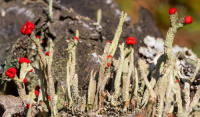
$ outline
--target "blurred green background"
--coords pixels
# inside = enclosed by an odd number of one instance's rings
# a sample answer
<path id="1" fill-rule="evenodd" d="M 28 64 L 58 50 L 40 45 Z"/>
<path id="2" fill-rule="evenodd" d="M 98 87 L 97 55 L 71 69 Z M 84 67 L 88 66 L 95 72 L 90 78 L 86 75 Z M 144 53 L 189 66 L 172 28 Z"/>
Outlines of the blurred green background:
<path id="1" fill-rule="evenodd" d="M 166 36 L 166 33 L 170 24 L 169 20 L 169 16 L 168 12 L 171 7 L 172 7 L 176 8 L 179 14 L 179 17 L 184 17 L 190 15 L 193 19 L 193 23 L 185 26 L 178 31 L 175 37 L 174 44 L 178 45 L 182 47 L 184 46 L 189 48 L 192 49 L 200 58 L 200 0 L 114 0 L 118 3 L 122 10 L 126 11 L 132 18 L 132 22 L 131 23 L 133 24 L 138 22 L 138 10 L 139 6 L 142 6 L 148 9 L 153 15 L 164 37 Z"/>

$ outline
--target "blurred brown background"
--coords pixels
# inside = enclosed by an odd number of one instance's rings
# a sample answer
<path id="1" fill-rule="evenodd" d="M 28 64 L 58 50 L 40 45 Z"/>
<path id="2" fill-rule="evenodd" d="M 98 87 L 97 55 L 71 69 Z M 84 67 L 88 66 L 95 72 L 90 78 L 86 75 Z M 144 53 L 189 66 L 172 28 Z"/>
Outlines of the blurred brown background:
<path id="1" fill-rule="evenodd" d="M 174 44 L 176 44 L 180 46 L 185 46 L 192 49 L 199 57 L 200 55 L 200 0 L 114 0 L 118 3 L 122 10 L 126 11 L 132 18 L 132 24 L 138 22 L 138 10 L 139 6 L 142 6 L 148 9 L 153 15 L 157 23 L 161 30 L 164 37 L 165 37 L 167 31 L 170 23 L 169 20 L 169 16 L 168 12 L 171 7 L 172 7 L 176 8 L 179 14 L 179 17 L 184 17 L 188 15 L 192 16 L 193 20 L 193 23 L 185 26 L 179 30 L 175 37 Z"/>

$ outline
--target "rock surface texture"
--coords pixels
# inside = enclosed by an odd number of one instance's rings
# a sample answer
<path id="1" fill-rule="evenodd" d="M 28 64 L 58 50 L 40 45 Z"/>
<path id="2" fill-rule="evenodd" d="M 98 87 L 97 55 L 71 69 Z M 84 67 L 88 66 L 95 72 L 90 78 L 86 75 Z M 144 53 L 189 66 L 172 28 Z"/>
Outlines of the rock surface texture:
<path id="1" fill-rule="evenodd" d="M 74 37 L 77 29 L 80 33 L 79 40 L 76 51 L 77 58 L 76 63 L 76 73 L 78 74 L 79 82 L 79 89 L 82 90 L 87 89 L 90 73 L 93 70 L 99 69 L 98 65 L 101 62 L 97 56 L 103 54 L 103 49 L 105 45 L 108 40 L 112 41 L 115 32 L 119 21 L 121 11 L 117 5 L 111 0 L 61 0 L 61 5 L 55 3 L 53 7 L 54 9 L 54 20 L 51 26 L 48 33 L 53 39 L 55 46 L 55 50 L 53 58 L 52 70 L 52 74 L 58 87 L 56 88 L 59 90 L 66 76 L 66 64 L 67 52 L 65 49 L 67 48 L 67 44 L 66 40 L 68 40 Z M 6 66 L 0 68 L 1 72 L 3 72 L 3 69 L 11 65 L 20 66 L 16 62 L 18 57 L 27 56 L 32 62 L 36 59 L 34 55 L 34 51 L 32 51 L 34 47 L 27 36 L 23 36 L 20 32 L 22 25 L 28 20 L 36 24 L 36 29 L 41 26 L 43 21 L 47 18 L 47 12 L 46 8 L 48 5 L 48 3 L 38 0 L 28 2 L 25 6 L 21 0 L 7 1 L 0 0 L 0 23 L 1 21 L 0 30 L 0 54 L 2 55 L 0 58 L 0 63 L 3 64 L 7 61 Z M 126 18 L 119 44 L 120 43 L 125 42 L 126 38 L 130 36 L 135 36 L 137 43 L 134 47 L 135 51 L 135 61 L 139 56 L 138 51 L 140 46 L 144 45 L 143 40 L 148 34 L 156 38 L 163 38 L 150 12 L 146 9 L 141 7 L 139 10 L 140 17 L 138 23 L 133 26 L 130 25 L 130 20 L 131 20 L 129 16 Z M 16 87 L 12 82 L 8 82 L 6 88 L 6 93 L 11 94 L 17 96 L 17 92 Z M 103 28 L 99 29 L 94 25 L 97 21 L 97 13 L 98 9 L 102 9 L 102 19 L 100 24 Z M 44 43 L 41 45 L 45 46 L 47 43 L 44 38 Z M 5 86 L 5 82 L 4 85 L 0 85 L 0 90 Z M 119 52 L 113 57 L 118 57 Z M 37 23 L 39 17 L 41 21 Z M 46 50 L 44 47 L 44 53 Z"/>

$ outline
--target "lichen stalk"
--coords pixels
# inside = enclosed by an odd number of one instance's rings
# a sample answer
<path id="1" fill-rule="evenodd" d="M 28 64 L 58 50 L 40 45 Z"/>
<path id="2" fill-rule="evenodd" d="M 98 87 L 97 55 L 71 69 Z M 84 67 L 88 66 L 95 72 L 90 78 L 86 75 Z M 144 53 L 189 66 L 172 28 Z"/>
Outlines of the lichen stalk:
<path id="1" fill-rule="evenodd" d="M 96 94 L 95 99 L 95 105 L 94 103 L 95 108 L 98 108 L 98 102 L 100 99 L 99 98 L 101 94 L 99 94 L 99 91 L 105 75 L 106 69 L 108 69 L 107 64 L 107 60 L 108 52 L 110 47 L 110 43 L 106 43 L 104 50 L 104 52 L 102 56 L 100 58 L 102 62 L 101 63 L 100 67 L 98 80 L 97 89 L 96 89 L 98 93 Z"/>
<path id="2" fill-rule="evenodd" d="M 118 60 L 117 60 L 113 58 L 114 71 L 116 71 L 118 68 L 120 62 L 120 58 L 119 56 Z"/>
<path id="3" fill-rule="evenodd" d="M 164 45 L 164 52 L 167 58 L 170 59 L 172 58 L 172 46 L 175 35 L 177 31 L 177 30 L 185 25 L 183 18 L 178 20 L 178 13 L 176 12 L 175 14 L 171 14 L 170 17 L 170 22 L 171 24 L 166 36 L 166 39 Z"/>
<path id="4" fill-rule="evenodd" d="M 196 92 L 195 96 L 194 96 L 192 101 L 189 106 L 187 111 L 189 115 L 191 113 L 193 108 L 198 104 L 200 97 L 200 87 Z"/>
<path id="5" fill-rule="evenodd" d="M 25 99 L 26 95 L 25 86 L 23 82 L 23 80 L 25 77 L 28 71 L 29 65 L 29 63 L 28 65 L 25 61 L 24 63 L 21 63 L 21 66 L 19 78 L 17 78 L 13 79 L 15 83 L 17 86 L 18 91 L 19 95 L 22 99 Z"/>
<path id="6" fill-rule="evenodd" d="M 67 94 L 67 99 L 69 103 L 69 107 L 71 107 L 73 102 L 72 101 L 71 90 L 70 85 L 70 81 L 69 68 L 69 61 L 67 61 L 66 70 L 66 85 L 65 89 L 67 93 L 66 96 Z"/>
<path id="7" fill-rule="evenodd" d="M 192 103 L 191 101 L 190 106 L 188 103 L 186 110 L 189 114 L 196 105 L 197 105 L 200 98 L 200 88 L 198 88 L 194 97 L 193 98 Z M 195 78 L 198 71 L 199 71 L 200 65 L 200 61 L 198 58 L 197 63 L 196 69 L 193 75 L 193 79 L 192 77 L 193 80 Z M 189 83 L 188 82 L 188 84 L 189 84 Z M 184 90 L 185 92 L 185 89 Z"/>
<path id="8" fill-rule="evenodd" d="M 79 97 L 78 83 L 78 76 L 76 73 L 72 79 L 71 90 L 73 91 L 71 91 L 73 99 L 77 101 Z"/>
<path id="9" fill-rule="evenodd" d="M 190 103 L 190 83 L 186 82 L 184 82 L 184 97 L 185 105 L 184 106 L 186 111 L 190 110 L 189 109 Z"/>
<path id="10" fill-rule="evenodd" d="M 165 100 L 165 104 L 164 115 L 168 113 L 171 113 L 172 112 L 171 109 L 173 106 L 173 104 L 172 104 L 174 101 L 174 95 L 173 97 L 174 94 L 172 90 L 172 88 L 175 88 L 174 84 L 174 80 L 173 76 L 170 76 L 168 82 L 167 80 L 167 84 L 170 84 L 165 88 L 167 88 Z"/>
<path id="11" fill-rule="evenodd" d="M 100 69 L 99 72 L 98 84 L 97 89 L 98 91 L 100 87 L 104 77 L 105 73 L 106 68 L 105 70 L 106 66 L 107 67 L 106 63 L 107 65 L 107 61 L 108 51 L 110 47 L 110 43 L 106 43 L 104 50 L 104 54 L 100 57 L 102 62 L 101 63 Z"/>
<path id="12" fill-rule="evenodd" d="M 149 68 L 148 67 L 146 64 L 146 63 L 143 59 L 139 59 L 138 61 L 139 69 L 141 73 L 141 76 L 145 83 L 145 84 L 147 87 L 149 91 L 150 95 L 150 100 L 153 102 L 157 101 L 156 100 L 156 94 L 153 89 L 150 83 L 147 78 L 147 74 L 145 73 L 145 69 Z"/>
<path id="13" fill-rule="evenodd" d="M 128 108 L 130 98 L 129 95 L 130 79 L 133 69 L 134 63 L 133 64 L 134 58 L 134 48 L 133 50 L 132 45 L 129 45 L 132 47 L 128 47 L 125 49 L 125 53 L 126 59 L 125 57 L 124 63 L 122 77 L 123 82 L 122 83 L 122 97 L 124 104 L 123 110 L 126 111 L 127 111 L 127 106 Z M 128 49 L 128 51 L 131 51 L 129 55 L 129 53 L 126 53 L 126 49 Z"/>
<path id="14" fill-rule="evenodd" d="M 70 50 L 68 52 L 69 58 L 69 60 L 70 64 L 69 62 L 70 68 L 69 67 L 70 80 L 71 80 L 75 73 L 75 69 L 76 55 L 76 48 L 78 41 L 77 40 L 73 40 L 75 41 L 71 43 L 73 44 L 68 46 L 71 46 L 69 48 Z M 71 83 L 70 84 L 71 86 Z"/>
<path id="15" fill-rule="evenodd" d="M 53 0 L 49 0 L 49 17 L 50 21 L 53 21 Z"/>
<path id="16" fill-rule="evenodd" d="M 90 111 L 88 110 L 92 109 L 94 103 L 96 88 L 96 79 L 95 81 L 96 71 L 94 74 L 92 69 L 90 76 L 90 78 L 88 90 L 87 105 L 88 103 L 87 107 L 87 111 Z"/>
<path id="17" fill-rule="evenodd" d="M 131 73 L 135 74 L 135 79 L 134 80 L 134 75 L 132 76 L 133 80 L 134 82 L 135 80 L 135 87 L 133 91 L 135 92 L 133 92 L 134 96 L 138 96 L 137 92 L 138 90 L 138 86 L 139 88 L 138 83 L 138 75 L 136 67 L 134 67 L 134 71 Z M 135 70 L 135 73 L 134 72 Z"/>
<path id="18" fill-rule="evenodd" d="M 73 76 L 74 78 L 75 73 L 75 69 L 76 59 L 76 49 L 78 41 L 79 40 L 74 39 L 74 45 L 68 49 L 70 49 L 70 51 L 69 51 L 71 55 L 69 56 L 71 60 L 69 61 L 71 61 L 70 66 L 70 75 L 71 79 L 70 77 L 71 80 Z M 80 31 L 76 30 L 76 37 L 79 38 L 79 32 Z"/>
<path id="19" fill-rule="evenodd" d="M 30 38 L 35 44 L 37 48 L 38 53 L 40 57 L 42 64 L 45 70 L 46 66 L 46 61 L 45 56 L 42 50 L 42 48 L 40 44 L 41 44 L 40 40 L 39 40 L 35 37 L 35 33 L 33 31 L 30 36 Z"/>
<path id="20" fill-rule="evenodd" d="M 105 68 L 104 77 L 101 82 L 99 90 L 99 102 L 100 100 L 99 108 L 101 108 L 105 105 L 102 104 L 104 104 L 104 100 L 105 96 L 101 94 L 104 94 L 104 90 L 106 85 L 110 78 L 111 73 L 110 72 L 110 67 L 112 66 L 108 66 L 106 67 Z M 112 60 L 112 56 L 111 58 L 107 58 L 107 63 L 110 63 L 111 65 Z"/>
<path id="21" fill-rule="evenodd" d="M 150 93 L 148 87 L 144 92 L 145 85 L 146 85 L 143 79 L 139 90 L 140 91 L 138 91 L 143 98 L 142 97 L 142 101 L 140 105 L 142 109 L 144 109 L 148 103 L 150 97 Z M 141 62 L 140 63 L 138 59 L 138 63 L 142 64 L 139 66 L 146 66 L 144 67 L 140 67 L 143 69 L 138 69 L 140 73 L 144 73 L 147 74 L 143 76 L 147 77 L 148 72 L 148 68 L 146 67 L 149 67 L 145 64 L 147 63 Z M 151 77 L 151 79 L 150 84 L 152 88 L 154 88 L 156 84 L 156 78 L 153 78 L 156 76 Z"/>
<path id="22" fill-rule="evenodd" d="M 115 54 L 119 40 L 122 30 L 122 27 L 125 20 L 127 16 L 127 14 L 123 12 L 122 11 L 120 21 L 118 25 L 118 27 L 115 33 L 114 39 L 113 39 L 112 43 L 109 48 L 107 55 L 109 55 L 113 56 Z M 108 73 L 109 70 L 105 71 L 103 70 L 107 68 L 105 67 L 107 63 L 105 65 L 105 61 L 103 60 L 102 59 L 102 63 L 101 65 L 99 79 L 97 88 L 97 92 L 99 92 L 100 88 L 100 86 L 103 80 L 103 76 Z M 98 100 L 97 96 L 96 96 L 95 101 L 95 105 L 97 105 L 97 100 Z M 100 94 L 102 93 L 98 94 L 97 95 L 102 95 Z M 101 99 L 101 98 L 99 99 L 100 101 Z M 98 96 L 100 97 L 102 96 Z M 105 51 L 104 52 L 105 54 Z"/>
<path id="23" fill-rule="evenodd" d="M 166 56 L 164 54 L 160 55 L 162 54 L 157 54 L 159 55 L 155 55 L 158 56 L 154 59 L 155 63 L 153 64 L 156 64 L 155 69 L 152 71 L 150 71 L 151 75 L 151 79 L 150 83 L 153 89 L 155 87 L 156 83 L 160 76 L 160 75 L 164 68 L 164 64 L 166 60 Z M 141 104 L 142 108 L 145 107 L 145 106 L 147 103 L 149 96 L 150 96 L 149 91 L 150 90 L 146 89 L 143 95 L 142 103 Z M 139 91 L 141 92 L 140 90 L 144 89 L 144 85 L 142 85 L 139 90 Z M 148 72 L 148 70 L 145 71 Z M 144 83 L 143 80 L 142 83 Z"/>
<path id="24" fill-rule="evenodd" d="M 98 9 L 97 14 L 97 25 L 101 25 L 100 24 L 102 17 L 102 10 L 100 9 Z"/>
<path id="25" fill-rule="evenodd" d="M 27 117 L 31 117 L 31 111 L 32 105 L 35 95 L 34 94 L 34 90 L 32 90 L 30 96 L 30 106 L 27 113 Z"/>
<path id="26" fill-rule="evenodd" d="M 108 81 L 110 77 L 110 72 L 108 72 L 102 82 L 102 85 L 100 87 L 100 91 L 103 91 L 105 88 L 106 84 Z"/>
<path id="27" fill-rule="evenodd" d="M 194 73 L 192 77 L 190 82 L 192 83 L 194 80 L 200 68 L 200 59 L 197 60 L 197 65 Z"/>
<path id="28" fill-rule="evenodd" d="M 100 102 L 99 107 L 102 108 L 104 107 L 103 103 L 104 104 L 105 95 L 101 95 L 104 94 L 105 94 L 104 91 L 106 84 L 109 80 L 110 76 L 110 72 L 108 72 L 102 82 L 102 84 L 100 88 L 99 95 L 100 93 L 100 97 L 98 98 L 100 98 Z"/>
<path id="29" fill-rule="evenodd" d="M 66 40 L 68 43 L 68 48 L 66 49 L 67 51 L 67 58 L 66 73 L 66 85 L 65 89 L 67 93 L 66 96 L 67 94 L 67 98 L 69 102 L 69 106 L 72 106 L 73 103 L 71 91 L 71 86 L 73 81 L 72 80 L 78 80 L 77 78 L 73 79 L 73 78 L 75 74 L 75 70 L 76 54 L 76 48 L 78 41 L 77 39 L 74 38 L 77 38 L 79 37 L 75 37 L 73 38 L 75 39 Z M 76 36 L 79 36 L 79 32 L 77 30 L 76 32 Z M 74 85 L 73 83 L 73 88 L 77 88 L 79 86 L 74 86 L 75 84 Z M 73 93 L 73 97 L 74 96 L 75 97 L 77 96 L 75 95 L 74 94 L 78 94 L 77 93 Z M 76 82 L 78 81 L 74 81 Z"/>
<path id="30" fill-rule="evenodd" d="M 174 95 L 173 97 L 174 93 L 173 91 L 175 87 L 174 80 L 175 79 L 177 79 L 177 74 L 178 68 L 177 70 L 175 62 L 176 64 L 177 62 L 179 53 L 177 53 L 176 56 L 175 56 L 173 61 L 170 61 L 174 63 L 174 64 L 171 65 L 175 65 L 172 73 L 173 74 L 169 75 L 168 80 L 165 82 L 168 84 L 166 88 L 167 90 L 166 89 L 165 100 L 165 104 L 164 115 L 168 113 L 169 113 L 171 114 L 173 110 L 174 105 L 172 104 L 174 101 Z M 180 88 L 179 91 L 180 93 Z M 166 67 L 165 69 L 167 69 Z"/>
<path id="31" fill-rule="evenodd" d="M 122 27 L 125 20 L 127 16 L 127 13 L 124 13 L 122 10 L 121 15 L 121 16 L 119 24 L 115 33 L 115 35 L 109 50 L 109 54 L 113 56 L 115 54 L 119 40 L 122 30 Z"/>
<path id="32" fill-rule="evenodd" d="M 54 80 L 52 76 L 51 69 L 51 67 L 53 59 L 54 45 L 52 39 L 49 39 L 50 44 L 49 49 L 49 58 L 47 66 L 47 70 L 48 84 L 50 96 L 53 100 L 51 102 L 50 100 L 50 105 L 52 109 L 51 112 L 51 116 L 57 116 L 58 112 L 56 108 L 56 101 L 54 99 L 55 97 L 55 91 Z"/>
<path id="33" fill-rule="evenodd" d="M 148 65 L 147 65 L 145 60 L 141 59 L 139 59 L 138 62 L 139 68 L 139 72 L 140 70 L 142 80 L 144 80 L 145 84 L 146 85 L 149 92 L 150 96 L 148 99 L 147 112 L 148 110 L 148 116 L 150 116 L 153 110 L 154 103 L 156 102 L 156 94 L 153 89 L 150 83 L 147 78 L 147 76 L 148 72 L 144 72 L 148 69 Z"/>
<path id="34" fill-rule="evenodd" d="M 176 98 L 178 109 L 178 113 L 177 114 L 178 116 L 182 114 L 183 110 L 182 100 L 181 95 L 181 89 L 179 83 L 175 83 L 174 87 L 176 91 L 175 96 L 176 94 Z M 171 113 L 172 113 L 172 112 L 171 111 Z"/>
<path id="35" fill-rule="evenodd" d="M 164 67 L 165 68 L 162 73 L 163 75 L 161 78 L 160 77 L 156 86 L 156 91 L 157 95 L 159 98 L 158 112 L 158 116 L 161 117 L 163 116 L 164 100 L 164 99 L 166 92 L 167 89 L 166 88 L 169 76 L 170 78 L 172 74 L 171 71 L 172 69 L 173 71 L 173 61 L 167 61 L 167 65 L 166 63 Z"/>
<path id="36" fill-rule="evenodd" d="M 16 76 L 13 78 L 13 80 L 17 86 L 17 90 L 20 97 L 24 100 L 26 99 L 25 96 L 26 98 L 25 86 L 21 80 Z"/>
<path id="37" fill-rule="evenodd" d="M 19 79 L 20 79 L 22 82 L 25 77 L 28 71 L 29 63 L 28 65 L 25 61 L 24 63 L 21 63 L 21 66 Z"/>
<path id="38" fill-rule="evenodd" d="M 114 84 L 114 90 L 115 88 L 114 94 L 114 98 L 117 99 L 119 97 L 120 91 L 121 77 L 123 69 L 124 59 L 125 55 L 124 54 L 124 44 L 123 42 L 120 46 L 119 44 L 120 52 L 120 61 L 116 76 Z"/>

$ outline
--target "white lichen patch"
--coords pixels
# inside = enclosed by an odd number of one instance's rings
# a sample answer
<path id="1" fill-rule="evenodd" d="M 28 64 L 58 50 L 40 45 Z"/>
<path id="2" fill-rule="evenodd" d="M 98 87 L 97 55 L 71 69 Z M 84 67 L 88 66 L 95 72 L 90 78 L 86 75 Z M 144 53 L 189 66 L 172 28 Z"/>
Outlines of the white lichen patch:
<path id="1" fill-rule="evenodd" d="M 83 23 L 83 27 L 87 28 L 88 30 L 90 26 L 87 24 L 83 22 L 82 25 Z"/>
<path id="2" fill-rule="evenodd" d="M 144 38 L 144 39 L 143 41 L 146 46 L 147 47 L 140 47 L 139 49 L 139 53 L 146 58 L 148 59 L 146 59 L 150 64 L 151 62 L 157 54 L 161 52 L 162 53 L 164 53 L 164 42 L 162 38 L 156 38 L 152 36 L 148 35 Z"/>
<path id="3" fill-rule="evenodd" d="M 144 54 L 146 57 L 150 58 L 154 57 L 153 54 L 150 53 L 154 53 L 157 52 L 153 49 L 148 47 L 149 48 L 144 47 L 140 47 L 139 52 Z"/>
<path id="4" fill-rule="evenodd" d="M 25 8 L 20 8 L 17 6 L 13 7 L 11 7 L 6 10 L 6 13 L 14 11 L 15 13 L 16 11 L 16 15 L 25 14 L 29 19 L 30 17 L 30 19 L 35 17 L 34 12 L 33 14 L 32 10 Z"/>
<path id="5" fill-rule="evenodd" d="M 142 34 L 142 30 L 140 26 L 137 26 L 137 31 L 141 32 Z"/>
<path id="6" fill-rule="evenodd" d="M 147 47 L 140 47 L 139 49 L 139 53 L 146 58 L 146 59 L 149 63 L 154 59 L 157 54 L 161 52 L 164 53 L 164 42 L 162 38 L 156 38 L 152 36 L 148 35 L 144 38 L 144 40 L 143 41 L 146 46 Z M 182 47 L 175 45 L 172 49 L 172 53 L 174 57 L 177 52 L 181 52 L 185 54 L 183 55 L 187 58 L 193 59 L 193 60 L 197 58 L 197 56 L 193 53 L 191 49 L 189 49 L 186 47 Z"/>
<path id="7" fill-rule="evenodd" d="M 164 42 L 162 38 L 157 38 L 154 46 L 156 50 L 156 51 L 163 52 L 164 52 Z"/>
<path id="8" fill-rule="evenodd" d="M 101 63 L 101 61 L 98 57 L 96 53 L 92 53 L 93 59 L 94 60 L 96 61 L 94 62 L 98 64 Z"/>
<path id="9" fill-rule="evenodd" d="M 186 58 L 189 58 L 194 60 L 197 59 L 197 55 L 192 52 L 192 50 L 186 47 L 181 47 L 177 45 L 176 45 L 172 48 L 173 56 L 178 52 L 183 52 L 184 53 Z"/>
<path id="10" fill-rule="evenodd" d="M 32 49 L 35 50 L 36 49 L 36 45 L 34 44 L 32 44 Z"/>
<path id="11" fill-rule="evenodd" d="M 119 9 L 117 9 L 115 10 L 116 16 L 120 16 L 121 12 Z"/>
<path id="12" fill-rule="evenodd" d="M 129 16 L 127 16 L 125 20 L 125 22 L 131 21 L 131 17 Z"/>
<path id="13" fill-rule="evenodd" d="M 112 0 L 106 0 L 106 4 L 111 4 L 112 2 Z"/>
<path id="14" fill-rule="evenodd" d="M 153 47 L 154 46 L 156 41 L 155 38 L 149 35 L 145 37 L 144 40 L 144 44 L 149 45 L 147 46 Z"/>
<path id="15" fill-rule="evenodd" d="M 2 9 L 0 10 L 1 14 L 1 17 L 5 17 L 6 13 L 4 9 Z"/>

